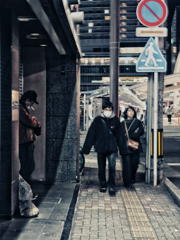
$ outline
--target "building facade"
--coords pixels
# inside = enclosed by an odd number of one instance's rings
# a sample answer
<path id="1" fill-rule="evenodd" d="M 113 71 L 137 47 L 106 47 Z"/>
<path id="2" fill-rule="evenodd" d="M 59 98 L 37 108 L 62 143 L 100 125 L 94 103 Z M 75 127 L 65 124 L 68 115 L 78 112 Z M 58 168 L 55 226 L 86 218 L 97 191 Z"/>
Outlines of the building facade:
<path id="1" fill-rule="evenodd" d="M 79 116 L 80 66 L 79 61 L 81 54 L 80 46 L 75 29 L 76 27 L 71 18 L 68 4 L 64 1 L 55 0 L 51 1 L 37 0 L 19 0 L 15 1 L 0 1 L 0 97 L 1 101 L 0 110 L 0 122 L 1 120 L 0 132 L 0 218 L 11 218 L 18 208 L 18 179 L 20 166 L 19 157 L 19 98 L 26 90 L 34 90 L 37 92 L 39 105 L 34 106 L 35 110 L 32 114 L 41 122 L 42 132 L 35 142 L 35 170 L 32 175 L 33 180 L 53 183 L 57 181 L 75 181 L 79 171 Z"/>
<path id="2" fill-rule="evenodd" d="M 110 51 L 109 47 L 110 35 L 110 0 L 99 0 L 91 1 L 81 0 L 81 4 L 79 6 L 80 11 L 84 11 L 84 24 L 79 29 L 79 36 L 83 55 L 81 59 L 81 91 L 87 91 L 94 90 L 100 87 L 109 86 L 110 78 Z M 120 16 L 119 27 L 119 39 L 120 43 L 119 60 L 119 85 L 121 86 L 125 85 L 129 86 L 136 83 L 147 81 L 147 74 L 137 73 L 135 70 L 135 65 L 140 53 L 142 52 L 148 38 L 136 37 L 136 27 L 142 26 L 138 20 L 136 14 L 136 10 L 139 0 L 119 0 L 119 12 Z"/>

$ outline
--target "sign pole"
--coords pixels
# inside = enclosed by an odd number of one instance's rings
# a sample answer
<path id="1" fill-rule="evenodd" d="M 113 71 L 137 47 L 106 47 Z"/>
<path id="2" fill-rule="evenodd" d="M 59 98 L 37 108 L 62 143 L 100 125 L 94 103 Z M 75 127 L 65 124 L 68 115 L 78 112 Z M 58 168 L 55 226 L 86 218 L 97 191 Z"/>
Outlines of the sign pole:
<path id="1" fill-rule="evenodd" d="M 154 159 L 153 161 L 154 165 L 153 163 L 154 169 L 154 186 L 158 185 L 157 184 L 157 125 L 158 109 L 158 74 L 156 71 L 154 74 L 154 139 L 153 144 L 154 142 L 153 151 L 153 159 Z"/>
<path id="2" fill-rule="evenodd" d="M 154 159 L 153 157 L 154 176 L 154 186 L 157 186 L 157 128 L 158 112 L 158 72 L 155 72 L 154 75 L 154 140 L 153 155 Z M 158 39 L 159 41 L 158 37 L 155 37 L 155 41 L 158 47 L 159 44 Z"/>
<path id="3" fill-rule="evenodd" d="M 88 130 L 86 128 L 86 94 L 84 94 L 84 130 Z"/>
<path id="4" fill-rule="evenodd" d="M 148 86 L 148 91 L 147 108 L 146 117 L 147 121 L 146 138 L 146 180 L 145 178 L 146 183 L 150 184 L 151 180 L 151 138 L 152 120 L 152 104 L 153 86 L 153 79 L 154 75 L 153 73 L 149 73 Z"/>
<path id="5" fill-rule="evenodd" d="M 110 19 L 110 61 L 110 100 L 113 104 L 114 108 L 114 111 L 115 115 L 119 116 L 119 93 L 118 95 L 119 89 L 119 45 L 120 47 L 119 38 L 119 0 L 111 0 L 110 3 L 110 12 L 111 10 Z"/>
<path id="6" fill-rule="evenodd" d="M 158 118 L 158 72 L 166 72 L 167 68 L 167 64 L 158 46 L 159 45 L 159 41 L 158 37 L 163 37 L 167 36 L 167 28 L 156 28 L 161 25 L 165 22 L 167 17 L 168 11 L 167 5 L 165 4 L 163 0 L 143 0 L 139 2 L 136 10 L 137 18 L 143 25 L 149 28 L 136 28 L 136 36 L 143 37 L 147 36 L 151 37 L 145 46 L 144 50 L 139 57 L 136 66 L 136 72 L 143 72 L 154 73 L 154 106 L 153 115 L 154 125 L 153 144 L 152 149 L 153 147 L 153 183 L 155 187 L 157 184 L 157 148 L 158 140 L 157 142 L 158 130 L 158 126 L 157 122 Z M 150 141 L 151 131 L 151 127 L 152 121 L 150 125 L 151 118 L 150 114 L 152 104 L 150 97 L 151 93 L 148 93 L 148 101 L 147 118 L 150 119 L 147 123 L 147 144 L 150 146 L 146 146 L 146 182 L 150 183 L 150 172 L 151 162 L 149 158 L 151 142 Z M 153 82 L 153 74 L 149 77 L 148 88 L 148 92 L 151 91 L 150 82 L 150 78 Z M 155 37 L 155 42 L 154 40 L 152 37 Z"/>

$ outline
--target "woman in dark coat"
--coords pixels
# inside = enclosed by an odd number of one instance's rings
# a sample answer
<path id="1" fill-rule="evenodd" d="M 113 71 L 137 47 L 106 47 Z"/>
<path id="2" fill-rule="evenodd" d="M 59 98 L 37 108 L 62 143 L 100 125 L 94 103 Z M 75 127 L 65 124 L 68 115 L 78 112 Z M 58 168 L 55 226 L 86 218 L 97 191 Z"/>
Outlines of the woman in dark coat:
<path id="1" fill-rule="evenodd" d="M 128 154 L 122 155 L 123 171 L 123 178 L 124 184 L 127 188 L 131 183 L 135 183 L 135 178 L 138 167 L 139 162 L 139 158 L 140 152 L 142 152 L 143 151 L 142 146 L 140 140 L 140 136 L 142 136 L 144 132 L 143 126 L 140 120 L 137 119 L 135 109 L 130 106 L 124 110 L 124 117 L 125 121 L 121 122 L 122 126 L 122 130 L 125 137 L 125 141 L 127 142 L 128 138 L 126 132 L 125 126 L 125 122 L 126 122 L 127 130 L 128 130 L 129 138 L 137 142 L 139 142 L 139 146 L 137 150 L 131 149 L 126 145 L 127 150 Z"/>

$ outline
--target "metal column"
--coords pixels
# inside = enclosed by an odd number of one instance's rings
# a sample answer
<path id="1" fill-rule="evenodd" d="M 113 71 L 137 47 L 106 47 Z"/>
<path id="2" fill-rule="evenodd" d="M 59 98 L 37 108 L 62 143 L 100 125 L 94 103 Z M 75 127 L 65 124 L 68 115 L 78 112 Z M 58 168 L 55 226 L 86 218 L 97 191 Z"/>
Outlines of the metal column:
<path id="1" fill-rule="evenodd" d="M 153 182 L 155 187 L 157 184 L 157 143 L 158 145 L 157 140 L 157 130 L 158 114 L 158 74 L 156 71 L 154 74 L 154 139 L 153 156 L 153 161 L 154 173 L 153 171 L 154 177 L 153 176 L 154 181 Z M 155 41 L 157 45 L 158 47 L 159 45 L 158 37 L 155 37 Z"/>
<path id="2" fill-rule="evenodd" d="M 153 143 L 154 141 L 153 153 L 153 157 L 154 175 L 153 180 L 154 178 L 154 186 L 158 185 L 157 184 L 157 143 L 158 145 L 157 140 L 157 128 L 158 112 L 158 74 L 156 71 L 154 74 L 154 136 Z"/>
<path id="3" fill-rule="evenodd" d="M 118 117 L 119 115 L 119 98 L 118 93 L 119 69 L 119 0 L 111 0 L 110 3 L 110 12 L 111 10 L 110 19 L 110 101 L 113 103 L 114 107 L 114 112 Z"/>
<path id="4" fill-rule="evenodd" d="M 86 130 L 86 113 L 87 115 L 86 106 L 86 94 L 84 94 L 84 119 L 83 124 L 84 122 L 84 126 L 83 130 Z"/>
<path id="5" fill-rule="evenodd" d="M 153 73 L 149 73 L 148 88 L 148 97 L 147 108 L 146 117 L 147 121 L 146 136 L 146 177 L 145 175 L 146 179 L 145 178 L 146 183 L 150 184 L 151 180 L 151 138 L 152 120 L 152 98 L 153 88 L 152 90 L 153 84 L 153 78 L 154 74 Z"/>

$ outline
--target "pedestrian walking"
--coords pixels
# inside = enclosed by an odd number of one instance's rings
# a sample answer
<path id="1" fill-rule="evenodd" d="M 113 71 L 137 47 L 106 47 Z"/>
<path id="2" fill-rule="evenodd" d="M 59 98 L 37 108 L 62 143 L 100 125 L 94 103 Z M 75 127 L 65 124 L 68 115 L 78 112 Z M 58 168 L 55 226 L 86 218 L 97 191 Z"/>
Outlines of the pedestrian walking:
<path id="1" fill-rule="evenodd" d="M 168 107 L 167 112 L 168 122 L 171 124 L 172 110 L 170 105 L 169 108 Z"/>
<path id="2" fill-rule="evenodd" d="M 139 108 L 137 110 L 136 116 L 137 114 L 137 119 L 141 120 L 141 114 Z"/>
<path id="3" fill-rule="evenodd" d="M 142 153 L 142 146 L 140 140 L 140 136 L 142 136 L 144 132 L 143 126 L 141 122 L 136 116 L 136 112 L 134 108 L 130 106 L 124 110 L 124 118 L 125 120 L 121 123 L 123 134 L 125 137 L 126 147 L 128 154 L 122 154 L 123 174 L 123 181 L 125 186 L 128 187 L 131 183 L 135 183 L 136 173 L 138 168 L 139 160 L 139 155 L 141 151 Z M 133 148 L 133 145 L 129 146 L 127 144 L 128 139 L 132 140 L 133 144 L 135 144 L 136 148 Z"/>
<path id="4" fill-rule="evenodd" d="M 34 170 L 34 149 L 35 133 L 40 136 L 41 125 L 40 127 L 40 122 L 36 120 L 36 117 L 30 115 L 29 110 L 33 105 L 34 103 L 38 104 L 37 98 L 37 94 L 34 90 L 29 90 L 22 95 L 20 101 L 20 107 L 19 114 L 20 112 L 19 121 L 19 148 L 20 170 L 20 174 L 27 183 L 31 185 L 31 175 Z"/>
<path id="5" fill-rule="evenodd" d="M 91 148 L 94 144 L 95 151 L 97 152 L 98 168 L 98 174 L 100 185 L 100 192 L 106 192 L 108 187 L 110 196 L 111 195 L 115 195 L 115 172 L 116 160 L 117 146 L 121 154 L 125 154 L 126 149 L 125 144 L 124 136 L 122 135 L 122 131 L 119 119 L 113 112 L 113 106 L 111 102 L 105 101 L 103 105 L 101 114 L 94 119 L 89 129 L 83 146 L 82 153 L 89 154 Z M 108 160 L 109 175 L 108 186 L 106 181 L 106 157 Z"/>

